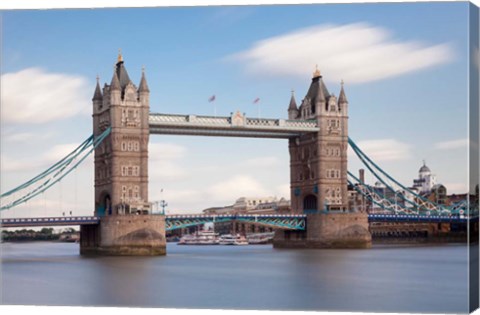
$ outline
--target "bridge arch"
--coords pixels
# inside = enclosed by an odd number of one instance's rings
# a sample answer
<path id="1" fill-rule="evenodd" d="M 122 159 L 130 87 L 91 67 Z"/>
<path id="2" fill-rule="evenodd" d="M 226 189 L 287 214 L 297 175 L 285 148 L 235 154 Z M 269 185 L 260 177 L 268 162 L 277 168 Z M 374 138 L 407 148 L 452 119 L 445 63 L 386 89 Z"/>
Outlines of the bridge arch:
<path id="1" fill-rule="evenodd" d="M 303 209 L 304 213 L 307 213 L 316 212 L 318 208 L 317 207 L 317 198 L 315 195 L 312 194 L 306 195 L 303 200 Z"/>
<path id="2" fill-rule="evenodd" d="M 111 215 L 112 213 L 112 206 L 111 197 L 109 193 L 104 191 L 100 196 L 100 201 L 97 205 L 96 210 L 96 215 L 99 216 Z"/>

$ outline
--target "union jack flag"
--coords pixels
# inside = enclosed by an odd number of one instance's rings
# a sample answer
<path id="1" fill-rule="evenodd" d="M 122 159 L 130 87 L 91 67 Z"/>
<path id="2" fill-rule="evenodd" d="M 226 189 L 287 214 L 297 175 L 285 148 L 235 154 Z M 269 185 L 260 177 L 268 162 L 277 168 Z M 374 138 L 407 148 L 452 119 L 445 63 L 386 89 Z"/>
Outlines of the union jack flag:
<path id="1" fill-rule="evenodd" d="M 207 100 L 210 102 L 211 102 L 215 101 L 216 97 L 217 96 L 213 95 Z"/>
<path id="2" fill-rule="evenodd" d="M 260 100 L 261 99 L 257 97 L 253 102 L 255 104 L 259 102 Z"/>

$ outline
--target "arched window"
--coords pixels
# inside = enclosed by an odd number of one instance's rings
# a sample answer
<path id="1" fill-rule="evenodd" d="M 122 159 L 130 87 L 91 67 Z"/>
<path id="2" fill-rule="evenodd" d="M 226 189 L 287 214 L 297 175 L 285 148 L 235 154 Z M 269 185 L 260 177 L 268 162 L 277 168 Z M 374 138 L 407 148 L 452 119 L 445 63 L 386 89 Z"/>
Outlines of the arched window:
<path id="1" fill-rule="evenodd" d="M 303 209 L 305 213 L 312 212 L 316 212 L 317 210 L 317 197 L 314 195 L 308 195 L 304 198 L 303 203 Z"/>

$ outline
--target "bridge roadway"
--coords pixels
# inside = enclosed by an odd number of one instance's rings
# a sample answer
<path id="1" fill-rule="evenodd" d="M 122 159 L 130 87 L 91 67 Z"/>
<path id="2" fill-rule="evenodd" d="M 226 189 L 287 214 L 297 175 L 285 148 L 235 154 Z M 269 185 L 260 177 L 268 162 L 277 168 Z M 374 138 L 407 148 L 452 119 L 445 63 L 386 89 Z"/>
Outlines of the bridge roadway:
<path id="1" fill-rule="evenodd" d="M 149 118 L 150 134 L 190 135 L 205 136 L 212 136 L 249 137 L 272 138 L 286 139 L 310 132 L 319 132 L 316 120 L 290 120 L 278 119 L 256 118 L 248 118 L 239 112 L 235 112 L 229 117 L 200 116 L 194 115 L 180 115 L 168 114 L 150 113 Z"/>
<path id="2" fill-rule="evenodd" d="M 288 214 L 282 215 L 278 214 L 268 215 L 235 214 L 215 215 L 210 215 L 193 214 L 189 215 L 166 215 L 166 231 L 213 222 L 225 222 L 234 220 L 247 223 L 259 224 L 276 228 L 294 230 L 305 230 L 307 215 L 301 214 Z M 94 225 L 100 223 L 100 217 L 92 216 L 73 216 L 71 217 L 56 217 L 22 218 L 1 218 L 1 225 L 3 228 L 26 227 L 61 226 L 84 225 Z M 370 214 L 368 218 L 369 222 L 398 222 L 421 223 L 467 223 L 469 218 L 465 217 L 447 216 L 430 216 L 408 215 Z M 469 219 L 478 219 L 478 215 Z"/>

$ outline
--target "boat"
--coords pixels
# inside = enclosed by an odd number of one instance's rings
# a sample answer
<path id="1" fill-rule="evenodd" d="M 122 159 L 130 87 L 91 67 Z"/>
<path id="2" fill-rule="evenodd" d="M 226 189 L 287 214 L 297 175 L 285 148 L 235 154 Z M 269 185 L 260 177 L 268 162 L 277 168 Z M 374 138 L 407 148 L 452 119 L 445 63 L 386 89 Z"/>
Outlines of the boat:
<path id="1" fill-rule="evenodd" d="M 177 244 L 180 245 L 218 245 L 219 243 L 218 233 L 213 232 L 215 231 L 207 230 L 203 230 L 193 234 L 186 235 L 181 238 Z"/>
<path id="2" fill-rule="evenodd" d="M 247 245 L 249 244 L 247 239 L 245 237 L 238 234 L 236 235 L 227 234 L 220 236 L 219 243 L 221 245 Z"/>
<path id="3" fill-rule="evenodd" d="M 273 242 L 274 232 L 269 232 L 265 233 L 259 233 L 251 234 L 247 235 L 247 239 L 249 244 L 255 244 L 253 245 L 262 244 L 270 244 Z"/>

